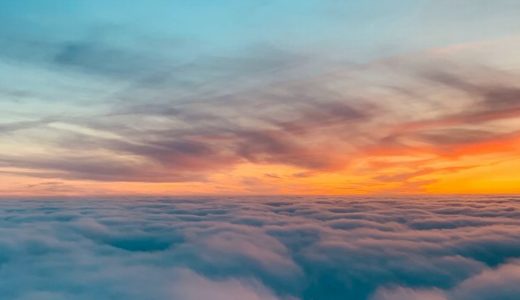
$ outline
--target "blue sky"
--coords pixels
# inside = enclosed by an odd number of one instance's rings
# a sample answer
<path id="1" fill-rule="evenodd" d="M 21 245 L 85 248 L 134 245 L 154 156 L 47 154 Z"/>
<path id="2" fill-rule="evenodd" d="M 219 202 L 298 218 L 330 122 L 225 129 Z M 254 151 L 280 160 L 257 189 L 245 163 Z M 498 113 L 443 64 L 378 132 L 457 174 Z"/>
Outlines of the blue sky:
<path id="1" fill-rule="evenodd" d="M 0 125 L 2 144 L 0 158 L 5 194 L 13 189 L 13 182 L 43 183 L 47 180 L 76 180 L 96 182 L 100 180 L 94 166 L 112 166 L 111 170 L 123 170 L 110 180 L 121 182 L 152 181 L 193 182 L 180 190 L 200 190 L 201 185 L 210 183 L 210 192 L 248 190 L 254 181 L 270 188 L 273 183 L 264 182 L 265 174 L 275 175 L 297 185 L 289 191 L 307 193 L 306 186 L 333 185 L 337 193 L 343 183 L 374 184 L 367 177 L 388 178 L 386 173 L 410 173 L 409 166 L 395 165 L 393 169 L 370 169 L 371 162 L 361 160 L 371 148 L 387 148 L 389 140 L 399 140 L 404 154 L 424 141 L 424 136 L 451 135 L 442 141 L 460 140 L 462 135 L 481 136 L 478 142 L 489 141 L 488 136 L 509 141 L 508 159 L 515 158 L 517 121 L 510 113 L 519 110 L 515 102 L 502 99 L 500 124 L 490 124 L 488 117 L 478 123 L 465 121 L 465 113 L 490 113 L 497 122 L 497 109 L 484 100 L 491 94 L 506 98 L 517 92 L 519 29 L 519 1 L 424 1 L 123 1 L 23 1 L 5 0 L 0 11 Z M 431 149 L 413 150 L 416 160 L 424 161 L 427 156 L 443 156 L 443 148 L 455 146 L 441 143 L 437 139 Z M 470 161 L 440 161 L 422 166 L 425 171 L 472 165 Z M 429 128 L 413 133 L 395 133 L 417 121 L 427 121 Z M 431 118 L 450 119 L 454 114 L 464 120 L 453 125 L 432 126 Z M 297 183 L 300 174 L 331 174 L 329 179 L 315 177 L 315 182 Z M 329 159 L 324 159 L 321 154 L 328 149 L 338 149 Z M 219 183 L 230 171 L 235 172 L 232 182 Z M 508 173 L 500 186 L 513 186 Z M 476 185 L 467 173 L 468 188 Z M 500 153 L 489 164 L 506 158 Z M 166 190 L 177 192 L 179 186 L 174 184 Z M 144 170 L 158 170 L 162 172 L 137 174 Z"/>
<path id="2" fill-rule="evenodd" d="M 516 1 L 501 0 L 496 2 L 459 0 L 455 1 L 317 1 L 313 0 L 295 1 L 103 1 L 9 1 L 3 1 L 2 18 L 2 34 L 14 38 L 58 42 L 90 39 L 129 49 L 151 46 L 156 50 L 178 55 L 186 59 L 192 55 L 235 55 L 256 47 L 275 47 L 300 54 L 312 54 L 329 55 L 348 60 L 365 59 L 369 56 L 383 56 L 398 52 L 404 52 L 454 43 L 460 43 L 508 35 L 520 25 L 517 19 L 518 5 Z M 154 39 L 164 47 L 154 47 L 146 42 Z"/>

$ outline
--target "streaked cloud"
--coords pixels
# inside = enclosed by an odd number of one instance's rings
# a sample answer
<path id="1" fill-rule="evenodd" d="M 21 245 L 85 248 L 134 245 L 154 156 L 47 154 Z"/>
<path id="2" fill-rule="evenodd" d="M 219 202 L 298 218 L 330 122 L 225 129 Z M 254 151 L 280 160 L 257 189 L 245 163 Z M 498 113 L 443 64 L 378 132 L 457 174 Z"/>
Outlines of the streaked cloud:
<path id="1" fill-rule="evenodd" d="M 519 46 L 513 13 L 518 5 L 504 0 L 501 6 L 463 2 L 470 10 L 455 13 L 445 1 L 391 5 L 387 3 L 340 4 L 306 1 L 297 7 L 298 15 L 280 13 L 287 9 L 286 5 L 268 2 L 256 5 L 231 1 L 223 7 L 189 5 L 179 2 L 123 5 L 130 13 L 124 15 L 116 4 L 95 3 L 107 9 L 102 17 L 82 5 L 49 11 L 35 3 L 26 6 L 10 2 L 0 32 L 0 72 L 1 79 L 0 168 L 0 194 L 22 194 L 25 186 L 59 180 L 65 185 L 93 189 L 92 193 L 183 193 L 190 190 L 199 193 L 257 193 L 268 190 L 283 193 L 351 193 L 484 192 L 491 190 L 502 193 L 518 192 L 518 175 L 503 171 L 505 160 L 520 165 L 518 153 L 520 139 L 518 65 L 514 50 Z M 483 24 L 494 25 L 493 30 L 476 30 L 470 16 L 478 17 Z M 223 22 L 230 18 L 242 26 L 214 27 L 210 20 Z M 481 175 L 492 172 L 501 174 L 499 183 Z M 367 22 L 379 21 L 375 36 Z M 406 35 L 406 41 L 395 45 L 396 36 Z M 206 16 L 205 22 L 193 23 L 200 13 Z M 465 188 L 455 186 L 455 182 L 468 182 Z M 308 24 L 305 35 L 298 24 Z M 158 18 L 142 17 L 147 11 Z M 66 27 L 73 16 L 79 21 Z M 391 23 L 382 16 L 394 16 Z M 417 28 L 429 35 L 418 35 Z M 25 10 L 36 17 L 20 13 Z"/>

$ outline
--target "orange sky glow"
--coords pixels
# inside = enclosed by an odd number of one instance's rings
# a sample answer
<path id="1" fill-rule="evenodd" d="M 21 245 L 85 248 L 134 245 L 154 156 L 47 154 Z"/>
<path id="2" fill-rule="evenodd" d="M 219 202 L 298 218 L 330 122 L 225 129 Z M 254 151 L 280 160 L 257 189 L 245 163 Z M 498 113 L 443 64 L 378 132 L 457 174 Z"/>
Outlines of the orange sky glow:
<path id="1" fill-rule="evenodd" d="M 510 53 L 512 49 L 520 49 L 520 40 L 514 36 L 502 39 L 441 47 L 372 61 L 358 66 L 332 66 L 295 79 L 277 82 L 266 81 L 219 96 L 203 105 L 195 102 L 172 108 L 175 118 L 140 104 L 112 108 L 108 111 L 103 107 L 65 107 L 60 118 L 49 114 L 37 122 L 18 117 L 0 126 L 2 143 L 0 167 L 0 194 L 13 196 L 38 195 L 159 195 L 364 194 L 511 194 L 520 193 L 520 80 L 518 57 Z M 231 102 L 220 106 L 219 97 Z"/>

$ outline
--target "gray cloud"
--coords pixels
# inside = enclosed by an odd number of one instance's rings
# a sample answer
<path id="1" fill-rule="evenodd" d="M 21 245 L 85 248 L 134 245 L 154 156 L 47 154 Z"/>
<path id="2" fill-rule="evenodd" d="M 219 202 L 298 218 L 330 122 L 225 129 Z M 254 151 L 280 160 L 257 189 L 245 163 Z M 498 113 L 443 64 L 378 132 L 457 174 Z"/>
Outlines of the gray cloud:
<path id="1" fill-rule="evenodd" d="M 24 121 L 13 122 L 5 123 L 0 123 L 0 134 L 6 134 L 15 132 L 21 130 L 33 128 L 46 125 L 47 124 L 52 120 L 49 119 L 45 119 L 47 120 Z"/>
<path id="2" fill-rule="evenodd" d="M 454 90 L 466 93 L 471 99 L 470 103 L 459 112 L 452 114 L 447 114 L 439 118 L 438 122 L 452 124 L 463 124 L 482 123 L 489 121 L 505 118 L 511 118 L 517 116 L 520 111 L 520 86 L 508 83 L 512 74 L 502 71 L 475 66 L 472 70 L 454 71 L 449 71 L 438 68 L 434 68 L 428 71 L 423 74 L 424 78 L 434 83 L 437 83 Z M 506 78 L 508 79 L 501 82 L 493 77 Z M 461 68 L 461 66 L 453 65 L 454 68 Z"/>
<path id="3" fill-rule="evenodd" d="M 337 198 L 333 197 L 155 198 L 4 200 L 0 203 L 0 277 L 0 293 L 9 299 L 150 299 L 226 299 L 235 296 L 239 299 L 446 299 L 514 299 L 518 283 L 519 233 L 520 208 L 516 197 L 426 197 L 420 198 Z"/>
<path id="4" fill-rule="evenodd" d="M 458 66 L 446 61 L 438 64 L 396 60 L 393 64 L 376 63 L 364 66 L 345 64 L 338 67 L 314 62 L 312 58 L 267 45 L 256 45 L 242 52 L 227 56 L 203 55 L 180 60 L 174 50 L 187 41 L 171 42 L 159 38 L 153 48 L 145 43 L 146 38 L 123 30 L 106 29 L 71 40 L 41 42 L 31 39 L 11 41 L 9 49 L 0 50 L 0 56 L 35 65 L 52 73 L 68 70 L 81 79 L 114 84 L 114 90 L 102 91 L 90 98 L 92 91 L 81 82 L 85 95 L 73 89 L 74 95 L 80 94 L 85 107 L 95 102 L 100 106 L 87 115 L 78 110 L 74 115 L 58 114 L 51 121 L 88 130 L 100 131 L 105 134 L 86 134 L 79 129 L 73 133 L 41 123 L 23 122 L 0 125 L 0 133 L 15 132 L 21 137 L 36 141 L 53 153 L 48 155 L 32 155 L 22 158 L 2 153 L 0 163 L 11 168 L 23 168 L 26 175 L 47 178 L 85 179 L 103 181 L 140 181 L 149 182 L 204 181 L 211 172 L 225 170 L 243 163 L 290 165 L 301 169 L 300 175 L 343 170 L 354 160 L 372 149 L 390 148 L 400 153 L 427 151 L 437 155 L 455 155 L 458 147 L 500 140 L 506 141 L 518 138 L 519 131 L 512 127 L 489 126 L 490 121 L 516 117 L 518 113 L 518 87 L 512 78 L 518 77 L 516 73 L 474 66 Z M 406 180 L 440 170 L 424 167 L 417 173 L 408 171 L 388 177 L 384 172 L 372 176 L 375 181 L 395 181 Z M 455 92 L 464 98 L 459 107 L 445 102 L 453 100 L 436 95 Z M 33 43 L 42 44 L 42 57 L 34 57 L 37 62 L 28 59 L 35 48 Z M 374 75 L 389 70 L 397 79 L 374 80 Z M 496 74 L 510 77 L 509 81 L 492 80 Z M 38 129 L 37 134 L 17 131 L 21 129 Z M 420 188 L 422 182 L 408 182 L 412 188 Z M 413 79 L 408 81 L 407 68 L 412 69 Z M 118 47 L 111 39 L 123 41 Z M 44 102 L 53 97 L 45 96 Z M 121 47 L 127 43 L 133 47 Z"/>
<path id="5" fill-rule="evenodd" d="M 373 295 L 372 300 L 400 300 L 415 299 L 438 300 L 475 299 L 487 300 L 496 299 L 512 300 L 517 298 L 520 291 L 518 284 L 520 281 L 520 265 L 517 259 L 506 263 L 495 269 L 487 269 L 467 279 L 450 289 L 443 290 L 438 288 L 430 289 L 414 289 L 403 287 L 381 288 Z"/>

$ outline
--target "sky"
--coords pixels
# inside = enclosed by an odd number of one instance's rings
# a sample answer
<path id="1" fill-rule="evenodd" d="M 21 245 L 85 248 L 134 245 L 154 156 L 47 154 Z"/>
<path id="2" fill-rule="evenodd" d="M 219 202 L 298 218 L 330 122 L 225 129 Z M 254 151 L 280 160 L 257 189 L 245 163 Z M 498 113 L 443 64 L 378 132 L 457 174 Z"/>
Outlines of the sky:
<path id="1" fill-rule="evenodd" d="M 334 194 L 520 194 L 520 2 L 516 0 L 402 0 L 354 1 L 324 0 L 193 1 L 2 0 L 0 12 L 0 195 L 18 196 L 37 195 Z"/>

